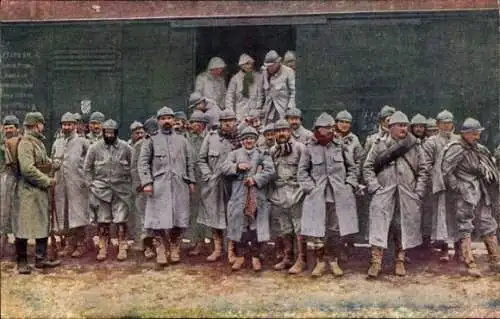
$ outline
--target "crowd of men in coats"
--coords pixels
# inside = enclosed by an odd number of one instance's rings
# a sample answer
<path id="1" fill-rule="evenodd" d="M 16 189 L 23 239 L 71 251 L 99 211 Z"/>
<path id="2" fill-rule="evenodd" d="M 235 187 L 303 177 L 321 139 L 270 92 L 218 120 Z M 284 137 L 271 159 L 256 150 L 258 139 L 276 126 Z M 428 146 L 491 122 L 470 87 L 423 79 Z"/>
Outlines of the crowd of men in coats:
<path id="1" fill-rule="evenodd" d="M 181 240 L 188 237 L 192 245 L 189 255 L 199 255 L 207 237 L 214 244 L 206 262 L 214 262 L 226 256 L 234 271 L 242 269 L 247 255 L 255 272 L 262 269 L 262 243 L 275 242 L 277 260 L 273 268 L 297 275 L 307 269 L 307 242 L 314 248 L 314 276 L 321 276 L 329 270 L 336 276 L 342 276 L 345 258 L 356 234 L 364 223 L 371 252 L 368 276 L 374 278 L 380 274 L 384 249 L 395 247 L 395 275 L 405 276 L 406 250 L 423 245 L 440 249 L 440 260 L 450 261 L 449 245 L 454 245 L 456 259 L 465 265 L 470 276 L 481 276 L 470 245 L 473 230 L 480 235 L 486 246 L 491 270 L 500 273 L 500 254 L 498 243 L 500 145 L 493 154 L 478 142 L 483 129 L 477 119 L 467 118 L 455 133 L 454 115 L 445 109 L 431 120 L 417 113 L 411 120 L 401 111 L 386 105 L 379 112 L 379 130 L 368 137 L 363 146 L 351 129 L 353 118 L 346 109 L 333 116 L 325 112 L 317 117 L 311 131 L 303 127 L 301 111 L 295 106 L 295 70 L 295 56 L 288 51 L 284 60 L 273 50 L 265 56 L 262 72 L 254 72 L 254 59 L 245 53 L 239 59 L 240 71 L 232 77 L 227 88 L 223 78 L 225 62 L 217 57 L 210 60 L 207 71 L 197 77 L 194 91 L 189 98 L 190 117 L 165 106 L 143 123 L 135 122 L 130 126 L 131 139 L 127 142 L 118 137 L 118 123 L 95 111 L 86 122 L 80 114 L 67 113 L 62 116 L 60 130 L 49 157 L 43 142 L 44 118 L 40 112 L 27 112 L 22 125 L 14 115 L 5 116 L 2 125 L 1 235 L 4 248 L 7 233 L 14 233 L 18 273 L 31 273 L 27 252 L 27 239 L 35 239 L 35 268 L 56 267 L 63 257 L 79 258 L 88 251 L 87 229 L 96 224 L 98 239 L 96 259 L 101 262 L 108 258 L 112 225 L 116 226 L 118 245 L 116 260 L 128 259 L 129 234 L 134 233 L 134 248 L 147 259 L 155 259 L 155 268 L 162 269 L 168 264 L 181 262 Z M 63 246 L 53 255 L 47 240 L 53 233 L 63 237 Z M 134 216 L 135 229 L 127 228 L 129 216 Z M 367 216 L 360 214 L 364 202 L 368 203 Z"/>

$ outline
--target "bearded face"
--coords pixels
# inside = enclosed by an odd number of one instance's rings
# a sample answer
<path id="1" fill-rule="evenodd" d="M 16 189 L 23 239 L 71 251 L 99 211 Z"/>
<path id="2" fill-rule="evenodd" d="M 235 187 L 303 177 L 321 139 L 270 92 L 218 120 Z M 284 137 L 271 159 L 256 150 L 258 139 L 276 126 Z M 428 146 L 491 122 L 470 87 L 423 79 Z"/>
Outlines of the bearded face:
<path id="1" fill-rule="evenodd" d="M 420 138 L 426 137 L 425 136 L 425 125 L 420 124 L 416 124 L 411 126 L 412 133 L 415 137 Z"/>
<path id="2" fill-rule="evenodd" d="M 287 128 L 283 128 L 276 131 L 276 141 L 278 144 L 282 144 L 286 143 L 290 140 L 291 134 L 291 130 Z"/>
<path id="3" fill-rule="evenodd" d="M 16 136 L 18 131 L 16 126 L 14 125 L 6 125 L 4 126 L 3 127 L 3 132 L 4 136 L 8 139 Z"/>
<path id="4" fill-rule="evenodd" d="M 301 125 L 301 118 L 299 117 L 294 116 L 290 117 L 287 117 L 287 121 L 288 121 L 290 125 L 293 130 L 297 130 Z"/>
<path id="5" fill-rule="evenodd" d="M 117 139 L 117 134 L 116 130 L 112 129 L 106 129 L 104 130 L 103 131 L 103 138 L 104 142 L 108 145 L 110 145 L 114 144 Z"/>
<path id="6" fill-rule="evenodd" d="M 61 129 L 63 134 L 67 137 L 71 135 L 75 130 L 76 126 L 75 123 L 71 122 L 63 122 L 61 125 Z"/>
<path id="7" fill-rule="evenodd" d="M 165 129 L 171 129 L 173 126 L 174 128 L 175 121 L 174 117 L 171 115 L 163 115 L 158 118 L 158 126 Z"/>

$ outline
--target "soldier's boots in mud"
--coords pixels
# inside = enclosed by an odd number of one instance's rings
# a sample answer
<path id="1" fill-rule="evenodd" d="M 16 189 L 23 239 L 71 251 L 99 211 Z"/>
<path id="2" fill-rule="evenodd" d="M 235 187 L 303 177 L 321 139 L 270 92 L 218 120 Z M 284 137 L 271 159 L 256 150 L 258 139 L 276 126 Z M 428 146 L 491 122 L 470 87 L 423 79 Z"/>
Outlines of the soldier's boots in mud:
<path id="1" fill-rule="evenodd" d="M 156 250 L 156 268 L 158 269 L 168 265 L 168 260 L 170 249 L 169 239 L 165 235 L 157 234 L 153 240 L 154 245 Z"/>
<path id="2" fill-rule="evenodd" d="M 383 249 L 372 245 L 371 250 L 371 256 L 370 267 L 368 270 L 368 277 L 371 278 L 375 278 L 379 276 L 382 267 Z"/>
<path id="3" fill-rule="evenodd" d="M 283 260 L 286 256 L 286 245 L 285 241 L 287 240 L 286 236 L 284 237 L 278 236 L 280 237 L 276 237 L 274 242 L 275 244 L 275 254 L 276 260 Z"/>
<path id="4" fill-rule="evenodd" d="M 59 266 L 61 262 L 57 259 L 53 259 L 53 260 L 48 258 L 48 238 L 38 238 L 40 239 L 36 239 L 35 252 L 35 268 L 51 268 Z"/>
<path id="5" fill-rule="evenodd" d="M 244 256 L 236 256 L 234 259 L 234 261 L 231 268 L 232 270 L 233 271 L 237 271 L 241 269 L 244 264 L 245 260 Z"/>
<path id="6" fill-rule="evenodd" d="M 441 242 L 439 246 L 440 250 L 440 256 L 439 258 L 441 262 L 449 262 L 450 258 L 449 254 L 449 250 L 448 243 L 446 242 Z"/>
<path id="7" fill-rule="evenodd" d="M 219 260 L 222 256 L 222 249 L 223 235 L 222 230 L 214 229 L 213 230 L 213 236 L 214 250 L 206 259 L 207 261 L 212 262 Z"/>
<path id="8" fill-rule="evenodd" d="M 74 230 L 70 229 L 68 233 L 65 237 L 65 244 L 62 250 L 58 251 L 57 253 L 58 257 L 62 257 L 71 256 L 74 251 L 75 251 L 76 247 L 76 238 Z"/>
<path id="9" fill-rule="evenodd" d="M 461 240 L 461 252 L 464 259 L 464 262 L 466 266 L 468 274 L 473 277 L 481 277 L 481 273 L 478 268 L 476 263 L 472 252 L 471 241 L 471 237 L 466 237 Z"/>
<path id="10" fill-rule="evenodd" d="M 199 241 L 197 242 L 196 242 L 194 247 L 188 252 L 189 256 L 197 256 L 201 254 L 203 246 L 203 241 Z"/>
<path id="11" fill-rule="evenodd" d="M 87 248 L 86 237 L 85 229 L 84 227 L 80 227 L 76 229 L 75 228 L 76 249 L 72 252 L 71 257 L 74 258 L 79 258 L 83 256 L 86 252 Z"/>
<path id="12" fill-rule="evenodd" d="M 236 254 L 236 244 L 234 241 L 230 240 L 228 242 L 228 260 L 229 264 L 232 264 L 237 261 L 236 260 L 237 255 Z"/>
<path id="13" fill-rule="evenodd" d="M 15 241 L 16 254 L 17 270 L 19 274 L 30 274 L 32 270 L 31 266 L 28 264 L 27 255 L 27 244 L 28 240 L 26 239 L 16 238 Z"/>
<path id="14" fill-rule="evenodd" d="M 454 243 L 454 259 L 456 263 L 461 264 L 465 261 L 464 260 L 463 256 L 461 252 L 461 246 L 460 241 L 458 241 Z"/>
<path id="15" fill-rule="evenodd" d="M 170 259 L 172 263 L 177 263 L 180 261 L 181 239 L 181 229 L 177 228 L 173 228 L 170 232 Z"/>
<path id="16" fill-rule="evenodd" d="M 497 235 L 491 235 L 489 236 L 484 236 L 483 240 L 486 246 L 486 248 L 488 252 L 488 256 L 490 268 L 493 272 L 500 273 L 500 250 L 498 247 L 498 240 L 496 236 Z"/>
<path id="17" fill-rule="evenodd" d="M 339 239 L 341 238 L 337 238 L 337 239 L 333 245 L 333 259 L 330 263 L 330 269 L 332 273 L 335 277 L 340 277 L 344 275 L 344 273 L 342 269 L 339 264 L 339 261 L 342 261 L 341 256 L 345 255 L 345 258 L 346 261 L 347 259 L 346 250 L 347 248 L 345 244 Z"/>
<path id="18" fill-rule="evenodd" d="M 127 225 L 123 223 L 121 223 L 117 225 L 118 231 L 117 229 L 118 246 L 118 250 L 117 257 L 116 257 L 118 261 L 122 261 L 126 260 L 128 256 L 127 251 L 128 247 L 127 236 Z"/>
<path id="19" fill-rule="evenodd" d="M 289 269 L 288 273 L 291 274 L 298 274 L 306 270 L 307 268 L 307 243 L 304 237 L 302 236 L 298 236 L 296 237 L 297 243 L 297 258 L 295 264 Z"/>
<path id="20" fill-rule="evenodd" d="M 294 263 L 293 256 L 294 258 L 293 249 L 293 236 L 289 235 L 287 235 L 282 238 L 283 242 L 284 250 L 284 254 L 280 262 L 274 265 L 274 270 L 281 270 L 286 269 L 291 267 Z"/>
<path id="21" fill-rule="evenodd" d="M 151 237 L 146 237 L 144 240 L 144 256 L 146 260 L 149 260 L 155 257 L 156 256 L 155 252 L 155 248 L 153 242 L 153 238 Z"/>
<path id="22" fill-rule="evenodd" d="M 107 259 L 108 247 L 110 238 L 109 237 L 109 224 L 105 224 L 103 225 L 99 225 L 98 230 L 99 237 L 98 246 L 98 252 L 96 258 L 97 261 L 103 261 Z"/>
<path id="23" fill-rule="evenodd" d="M 314 277 L 320 277 L 325 273 L 326 267 L 326 262 L 324 258 L 325 252 L 325 248 L 323 247 L 316 247 L 315 249 L 316 263 L 311 275 Z"/>

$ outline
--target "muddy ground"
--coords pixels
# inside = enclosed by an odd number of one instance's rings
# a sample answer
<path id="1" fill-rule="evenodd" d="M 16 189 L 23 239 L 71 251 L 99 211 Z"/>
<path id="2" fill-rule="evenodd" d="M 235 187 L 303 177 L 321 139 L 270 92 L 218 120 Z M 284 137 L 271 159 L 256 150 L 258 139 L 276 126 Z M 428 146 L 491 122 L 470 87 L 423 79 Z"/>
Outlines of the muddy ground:
<path id="1" fill-rule="evenodd" d="M 202 261 L 208 253 L 208 249 L 199 257 L 185 257 L 181 264 L 170 266 L 161 271 L 154 271 L 152 262 L 138 260 L 131 251 L 129 261 L 119 262 L 110 259 L 101 263 L 94 262 L 94 253 L 89 253 L 80 261 L 65 259 L 61 268 L 35 272 L 31 275 L 18 275 L 10 256 L 1 261 L 1 318 L 33 317 L 46 318 L 102 317 L 333 317 L 431 317 L 439 316 L 500 318 L 500 275 L 491 273 L 488 269 L 485 251 L 479 248 L 475 250 L 484 278 L 474 279 L 464 276 L 464 268 L 451 261 L 445 264 L 439 262 L 437 253 L 430 253 L 417 248 L 409 252 L 408 277 L 400 278 L 392 275 L 392 256 L 385 257 L 383 274 L 376 280 L 367 280 L 365 276 L 369 260 L 367 247 L 355 247 L 348 262 L 343 265 L 345 276 L 339 279 L 329 274 L 319 279 L 311 279 L 310 274 L 314 259 L 310 251 L 309 269 L 306 273 L 292 277 L 283 272 L 272 271 L 272 248 L 267 246 L 263 272 L 255 273 L 248 268 L 233 274 L 228 264 L 222 261 L 210 264 Z"/>

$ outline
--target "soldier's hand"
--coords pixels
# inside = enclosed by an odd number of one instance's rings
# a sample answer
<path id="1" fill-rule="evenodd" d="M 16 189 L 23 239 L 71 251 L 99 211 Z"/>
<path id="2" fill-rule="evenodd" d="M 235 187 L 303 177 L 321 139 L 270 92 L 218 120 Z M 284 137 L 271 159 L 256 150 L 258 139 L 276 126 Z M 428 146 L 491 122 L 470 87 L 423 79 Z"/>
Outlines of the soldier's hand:
<path id="1" fill-rule="evenodd" d="M 147 184 L 149 185 L 144 186 L 143 191 L 146 195 L 151 196 L 153 196 L 153 185 L 151 184 Z"/>
<path id="2" fill-rule="evenodd" d="M 52 168 L 55 170 L 59 170 L 61 166 L 61 161 L 57 159 L 56 159 L 52 161 Z"/>
<path id="3" fill-rule="evenodd" d="M 237 165 L 238 170 L 242 171 L 246 171 L 249 170 L 250 166 L 248 163 L 241 163 Z"/>
<path id="4" fill-rule="evenodd" d="M 195 189 L 195 184 L 191 183 L 189 185 L 190 192 L 193 193 L 194 193 Z"/>

